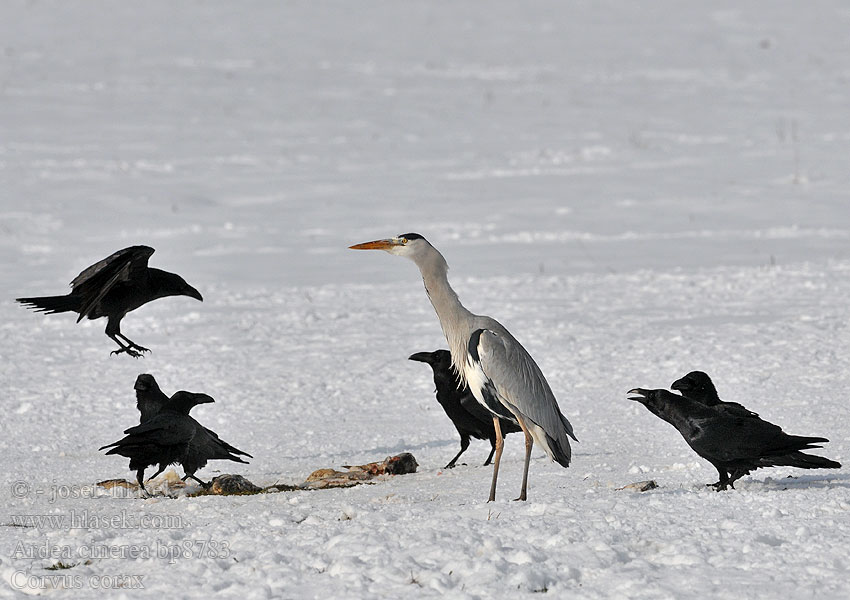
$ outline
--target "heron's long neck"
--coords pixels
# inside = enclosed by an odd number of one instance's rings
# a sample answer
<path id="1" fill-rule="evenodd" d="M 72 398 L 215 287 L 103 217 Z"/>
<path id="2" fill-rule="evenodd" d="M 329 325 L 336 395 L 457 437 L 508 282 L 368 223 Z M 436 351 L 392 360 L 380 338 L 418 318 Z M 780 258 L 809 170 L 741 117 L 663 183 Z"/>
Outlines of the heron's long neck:
<path id="1" fill-rule="evenodd" d="M 460 372 L 467 353 L 467 343 L 472 332 L 471 328 L 474 315 L 462 305 L 457 295 L 449 284 L 447 276 L 448 267 L 441 255 L 435 251 L 436 255 L 429 260 L 419 265 L 426 291 L 438 317 L 443 331 L 449 345 L 452 358 L 452 363 L 456 371 Z"/>

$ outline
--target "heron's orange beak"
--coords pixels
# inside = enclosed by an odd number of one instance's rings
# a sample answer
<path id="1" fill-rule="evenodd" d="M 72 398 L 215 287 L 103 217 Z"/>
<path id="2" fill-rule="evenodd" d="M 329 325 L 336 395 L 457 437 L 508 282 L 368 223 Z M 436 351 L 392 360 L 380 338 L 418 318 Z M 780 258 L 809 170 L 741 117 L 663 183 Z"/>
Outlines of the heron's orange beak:
<path id="1" fill-rule="evenodd" d="M 397 246 L 405 245 L 404 242 L 398 238 L 392 238 L 388 239 L 378 240 L 358 244 L 350 246 L 349 249 L 356 249 L 367 250 L 371 249 L 382 250 L 387 250 Z"/>

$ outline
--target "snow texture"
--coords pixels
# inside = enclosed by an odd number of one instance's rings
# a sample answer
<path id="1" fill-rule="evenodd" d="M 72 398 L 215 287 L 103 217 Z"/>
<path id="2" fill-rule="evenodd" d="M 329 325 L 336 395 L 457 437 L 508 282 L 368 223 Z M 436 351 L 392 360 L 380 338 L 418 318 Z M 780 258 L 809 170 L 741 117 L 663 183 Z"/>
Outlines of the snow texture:
<path id="1" fill-rule="evenodd" d="M 671 428 L 625 396 L 632 387 L 664 387 L 693 368 L 709 372 L 725 400 L 741 402 L 790 433 L 828 437 L 822 456 L 850 462 L 850 310 L 850 8 L 841 0 L 813 2 L 432 2 L 75 2 L 12 0 L 0 4 L 0 263 L 5 299 L 0 305 L 1 448 L 5 484 L 0 492 L 0 597 L 102 598 L 104 586 L 116 597 L 363 598 L 850 598 L 850 475 L 838 471 L 758 470 L 723 494 L 705 488 L 717 475 Z M 488 504 L 487 443 L 474 442 L 457 469 L 440 470 L 458 449 L 458 437 L 434 399 L 430 370 L 407 355 L 446 346 L 414 265 L 382 253 L 348 251 L 347 245 L 411 231 L 425 235 L 449 260 L 451 280 L 467 308 L 500 319 L 536 358 L 579 437 L 569 470 L 550 463 L 538 450 L 532 460 L 528 503 L 517 503 L 524 447 L 518 435 L 507 437 L 497 502 Z M 407 451 L 417 456 L 419 472 L 356 488 L 232 497 L 126 497 L 92 487 L 98 480 L 131 476 L 125 460 L 96 451 L 138 421 L 132 383 L 140 372 L 153 373 L 166 391 L 201 390 L 217 400 L 194 411 L 197 419 L 255 457 L 248 466 L 213 461 L 198 475 L 238 472 L 260 486 L 301 481 L 314 469 L 369 462 Z M 150 265 L 182 274 L 206 299 L 162 299 L 131 313 L 122 331 L 154 352 L 141 360 L 112 356 L 104 320 L 75 325 L 72 315 L 35 315 L 11 301 L 17 296 L 60 294 L 79 270 L 133 243 L 157 248 Z M 660 486 L 644 493 L 616 489 L 651 478 Z"/>

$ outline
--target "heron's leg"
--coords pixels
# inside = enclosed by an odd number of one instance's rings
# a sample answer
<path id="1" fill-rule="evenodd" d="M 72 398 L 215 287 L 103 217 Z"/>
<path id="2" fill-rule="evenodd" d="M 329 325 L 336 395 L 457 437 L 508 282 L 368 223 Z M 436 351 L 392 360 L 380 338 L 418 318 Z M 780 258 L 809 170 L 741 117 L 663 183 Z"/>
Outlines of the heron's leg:
<path id="1" fill-rule="evenodd" d="M 470 437 L 467 435 L 461 435 L 461 448 L 457 455 L 443 468 L 449 469 L 454 467 L 459 457 L 466 451 L 469 446 L 470 442 Z"/>
<path id="2" fill-rule="evenodd" d="M 499 468 L 504 442 L 500 425 L 499 417 L 494 417 L 494 428 L 496 433 L 495 450 L 495 456 L 493 462 L 493 473 L 489 498 L 487 502 L 495 501 L 495 495 Z"/>
<path id="3" fill-rule="evenodd" d="M 520 496 L 515 500 L 520 501 L 526 501 L 527 497 L 527 483 L 530 460 L 533 444 L 533 438 L 521 419 L 519 423 L 525 436 L 525 440 L 526 452 L 525 456 L 523 478 Z"/>

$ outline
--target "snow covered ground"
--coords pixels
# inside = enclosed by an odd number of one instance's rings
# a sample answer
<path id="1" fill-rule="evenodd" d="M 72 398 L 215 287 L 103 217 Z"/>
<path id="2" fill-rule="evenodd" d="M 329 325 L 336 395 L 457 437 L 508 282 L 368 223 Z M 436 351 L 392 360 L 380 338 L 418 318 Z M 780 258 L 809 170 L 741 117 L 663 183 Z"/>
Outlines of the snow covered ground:
<path id="1" fill-rule="evenodd" d="M 580 598 L 850 597 L 850 474 L 839 471 L 760 470 L 724 494 L 704 488 L 717 474 L 671 427 L 625 397 L 630 387 L 665 387 L 692 368 L 711 373 L 723 398 L 741 402 L 791 433 L 829 437 L 823 456 L 850 462 L 848 298 L 850 294 L 850 8 L 842 1 L 794 2 L 286 2 L 76 3 L 11 1 L 0 4 L 0 242 L 0 362 L 4 485 L 0 493 L 0 596 L 94 597 L 117 585 L 127 597 L 207 597 L 212 591 L 245 598 L 485 598 L 539 594 Z M 381 253 L 351 252 L 347 245 L 409 231 L 421 232 L 448 258 L 451 281 L 468 307 L 503 321 L 538 360 L 580 440 L 568 470 L 534 454 L 528 503 L 511 503 L 519 488 L 524 447 L 518 436 L 508 436 L 497 503 L 488 504 L 487 443 L 475 442 L 455 470 L 440 470 L 457 450 L 457 435 L 434 400 L 429 369 L 406 356 L 446 346 L 414 265 Z M 91 488 L 100 479 L 131 476 L 124 459 L 96 452 L 137 421 L 132 384 L 140 372 L 154 373 L 165 390 L 204 391 L 217 399 L 192 413 L 224 439 L 256 456 L 249 466 L 213 461 L 199 476 L 236 471 L 260 485 L 301 482 L 313 469 L 366 462 L 407 450 L 418 458 L 420 471 L 368 487 L 239 497 L 125 499 Z M 168 299 L 149 304 L 123 320 L 124 332 L 154 352 L 142 360 L 111 356 L 103 320 L 75 325 L 72 315 L 33 315 L 11 301 L 19 295 L 58 294 L 81 269 L 121 247 L 141 243 L 157 248 L 150 265 L 181 273 L 207 300 Z M 11 526 L 27 515 L 59 517 L 39 528 Z M 648 478 L 661 486 L 644 494 L 615 489 Z M 81 554 L 106 551 L 114 556 L 85 562 Z"/>

